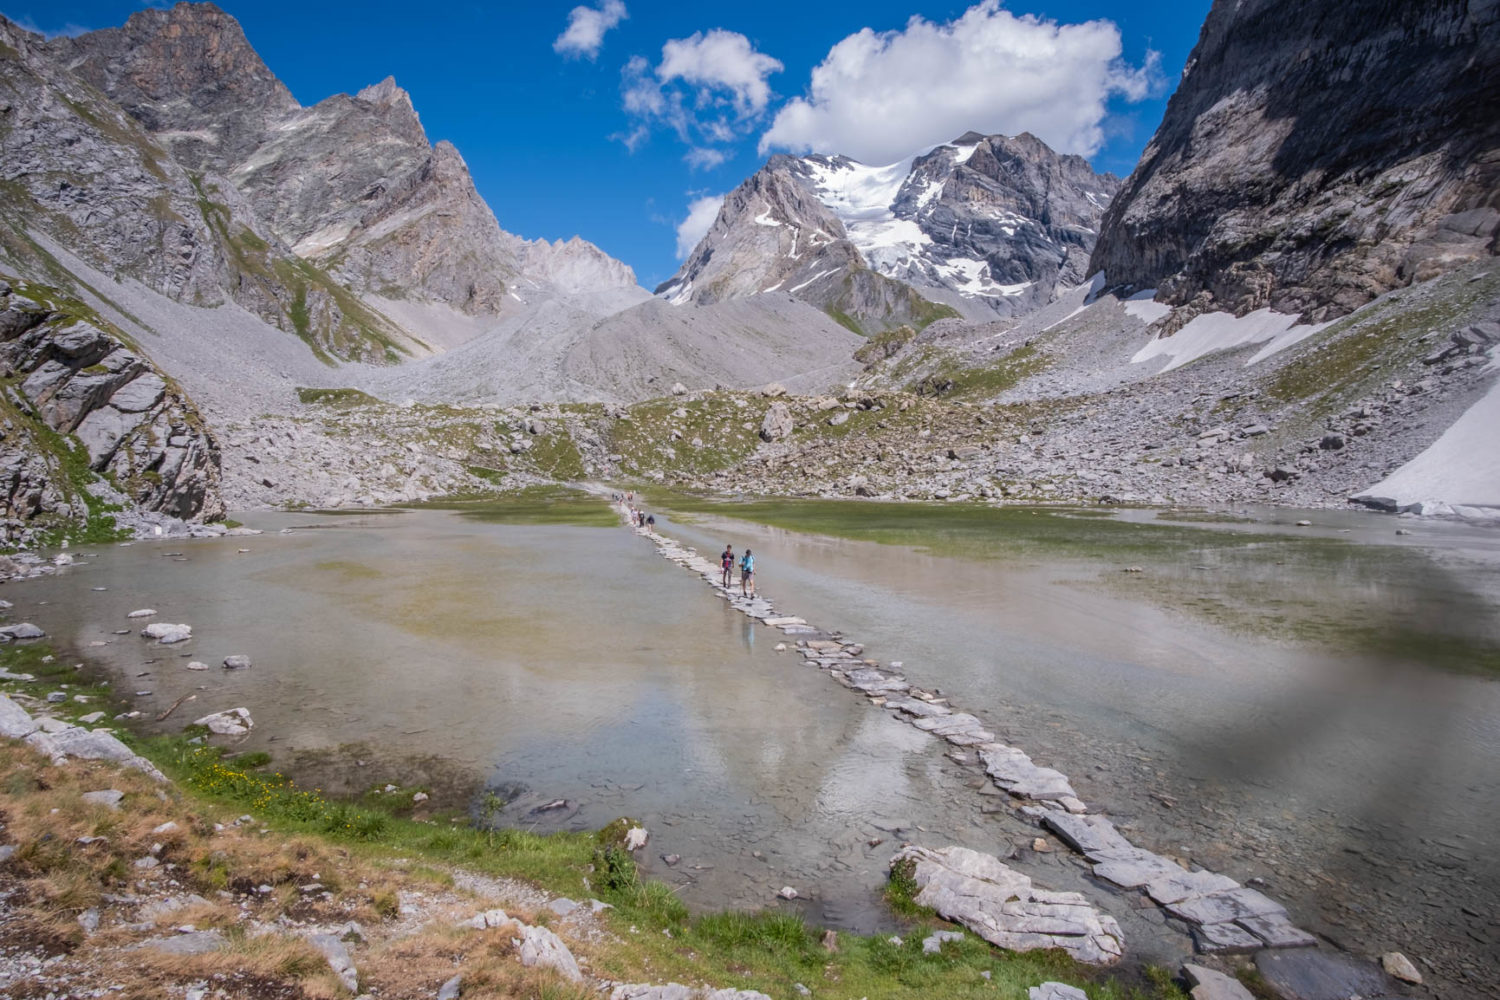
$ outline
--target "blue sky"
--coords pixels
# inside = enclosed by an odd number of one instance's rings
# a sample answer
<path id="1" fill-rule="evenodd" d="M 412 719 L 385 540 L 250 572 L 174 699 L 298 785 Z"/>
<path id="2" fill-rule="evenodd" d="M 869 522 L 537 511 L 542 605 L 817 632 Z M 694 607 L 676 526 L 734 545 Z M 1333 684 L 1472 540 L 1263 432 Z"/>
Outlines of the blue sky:
<path id="1" fill-rule="evenodd" d="M 593 0 L 576 16 L 577 4 L 363 3 L 222 0 L 221 6 L 239 19 L 252 45 L 303 105 L 392 76 L 409 91 L 430 138 L 454 142 L 503 228 L 529 238 L 582 236 L 630 264 L 648 288 L 668 278 L 677 267 L 682 224 L 696 203 L 699 217 L 711 216 L 711 198 L 731 190 L 777 149 L 847 152 L 869 162 L 890 162 L 968 129 L 1014 132 L 1029 128 L 1057 147 L 1087 155 L 1096 169 L 1127 175 L 1157 125 L 1211 0 L 980 0 L 973 4 L 894 0 L 825 4 L 771 0 L 731 5 Z M 144 4 L 121 0 L 0 0 L 0 12 L 34 30 L 71 32 L 119 25 Z"/>

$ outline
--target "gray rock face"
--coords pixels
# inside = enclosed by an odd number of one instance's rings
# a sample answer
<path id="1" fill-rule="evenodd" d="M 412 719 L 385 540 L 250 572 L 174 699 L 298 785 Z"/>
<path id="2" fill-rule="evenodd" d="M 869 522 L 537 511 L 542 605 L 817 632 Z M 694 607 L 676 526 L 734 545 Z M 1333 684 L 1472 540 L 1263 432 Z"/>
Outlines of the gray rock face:
<path id="1" fill-rule="evenodd" d="M 521 928 L 521 941 L 519 955 L 522 964 L 529 967 L 536 966 L 553 969 L 573 982 L 583 982 L 583 976 L 571 952 L 556 934 L 544 927 L 527 925 Z"/>
<path id="2" fill-rule="evenodd" d="M 775 290 L 786 291 L 851 322 L 867 334 L 907 323 L 919 328 L 946 314 L 985 318 L 1029 311 L 1051 300 L 1057 288 L 1080 283 L 1104 208 L 1120 182 L 1114 176 L 1095 174 L 1080 157 L 1059 156 L 1031 135 L 986 137 L 971 133 L 922 156 L 885 167 L 869 167 L 844 157 L 779 155 L 728 196 L 711 230 L 675 277 L 657 290 L 675 302 L 710 302 Z"/>
<path id="3" fill-rule="evenodd" d="M 16 332 L 0 340 L 0 370 L 21 380 L 10 397 L 23 411 L 55 434 L 74 435 L 86 451 L 91 471 L 111 474 L 116 486 L 141 508 L 185 519 L 212 520 L 223 516 L 219 449 L 194 405 L 150 363 L 83 306 L 50 289 L 18 281 L 8 293 L 0 295 L 0 315 L 27 317 L 8 326 Z M 21 426 L 0 441 L 0 490 L 8 485 L 4 527 L 9 541 L 18 541 L 30 522 L 44 523 L 62 517 L 79 521 L 89 513 L 76 473 L 70 475 L 39 429 Z"/>
<path id="4" fill-rule="evenodd" d="M 1061 948 L 1080 961 L 1096 964 L 1115 963 L 1123 953 L 1123 938 L 1114 918 L 1098 913 L 1079 893 L 1047 891 L 1034 886 L 1030 878 L 1012 869 L 994 857 L 957 846 L 936 850 L 910 845 L 892 857 L 892 868 L 911 863 L 913 879 L 920 890 L 914 900 L 920 905 L 931 907 L 947 919 L 957 921 L 996 946 L 1016 951 Z"/>
<path id="5" fill-rule="evenodd" d="M 1089 271 L 1104 271 L 1110 285 L 1158 289 L 1157 301 L 1245 312 L 1264 306 L 1321 319 L 1342 315 L 1389 289 L 1432 276 L 1466 258 L 1497 251 L 1500 216 L 1493 195 L 1500 183 L 1500 121 L 1492 100 L 1500 85 L 1500 16 L 1493 5 L 1445 1 L 1358 6 L 1266 0 L 1216 0 L 1158 131 L 1105 217 Z"/>
<path id="6" fill-rule="evenodd" d="M 50 42 L 58 59 L 120 106 L 186 166 L 223 177 L 246 198 L 267 231 L 301 257 L 325 264 L 358 291 L 399 290 L 470 312 L 496 313 L 515 265 L 514 238 L 504 234 L 475 190 L 461 157 L 449 143 L 429 144 L 406 92 L 388 79 L 353 96 L 339 94 L 303 109 L 249 45 L 236 20 L 211 4 L 179 4 L 171 9 L 139 11 L 123 26 Z"/>

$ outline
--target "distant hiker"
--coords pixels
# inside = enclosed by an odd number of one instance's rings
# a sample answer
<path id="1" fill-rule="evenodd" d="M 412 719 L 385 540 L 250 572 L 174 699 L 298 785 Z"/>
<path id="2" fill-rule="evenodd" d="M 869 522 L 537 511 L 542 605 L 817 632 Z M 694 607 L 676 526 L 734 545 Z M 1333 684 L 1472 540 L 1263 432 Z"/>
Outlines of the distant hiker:
<path id="1" fill-rule="evenodd" d="M 726 544 L 726 548 L 721 555 L 722 583 L 723 588 L 727 589 L 731 587 L 735 560 L 732 545 Z"/>
<path id="2" fill-rule="evenodd" d="M 654 515 L 648 515 L 646 519 L 646 523 L 648 527 L 654 527 L 656 522 Z"/>
<path id="3" fill-rule="evenodd" d="M 752 551 L 747 549 L 740 562 L 742 596 L 754 596 L 754 559 Z"/>

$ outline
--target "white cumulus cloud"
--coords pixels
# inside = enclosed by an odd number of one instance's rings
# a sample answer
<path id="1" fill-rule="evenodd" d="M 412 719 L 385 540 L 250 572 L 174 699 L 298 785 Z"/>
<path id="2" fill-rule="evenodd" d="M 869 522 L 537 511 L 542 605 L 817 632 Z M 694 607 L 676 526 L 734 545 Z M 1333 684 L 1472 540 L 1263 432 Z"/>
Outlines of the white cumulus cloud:
<path id="1" fill-rule="evenodd" d="M 663 83 L 680 79 L 698 88 L 700 96 L 711 101 L 722 94 L 726 95 L 740 117 L 747 117 L 764 111 L 772 94 L 766 78 L 784 68 L 779 60 L 755 50 L 746 36 L 719 28 L 705 33 L 696 31 L 690 38 L 670 40 L 663 45 L 661 62 L 655 72 Z"/>
<path id="2" fill-rule="evenodd" d="M 716 219 L 725 197 L 723 194 L 698 197 L 689 204 L 687 217 L 680 222 L 676 230 L 676 242 L 677 256 L 680 261 L 686 259 L 712 226 Z"/>
<path id="3" fill-rule="evenodd" d="M 867 28 L 838 42 L 812 73 L 807 94 L 783 105 L 759 143 L 761 153 L 777 148 L 800 152 L 838 152 L 871 164 L 886 164 L 974 129 L 985 134 L 1031 132 L 1059 151 L 1091 156 L 1103 143 L 1108 100 L 1117 95 L 1131 101 L 1142 100 L 1161 84 L 1155 52 L 1138 68 L 1124 63 L 1118 26 L 1103 19 L 1070 25 L 1005 11 L 998 0 L 982 0 L 953 22 L 939 24 L 914 16 L 902 31 L 877 32 Z"/>
<path id="4" fill-rule="evenodd" d="M 622 101 L 632 126 L 619 136 L 633 150 L 655 129 L 667 129 L 691 149 L 685 158 L 694 168 L 715 166 L 727 159 L 726 152 L 712 147 L 734 143 L 755 131 L 763 121 L 773 95 L 767 79 L 784 67 L 779 60 L 757 51 L 746 36 L 719 28 L 680 39 L 669 39 L 663 46 L 660 62 L 653 67 L 649 59 L 638 55 L 631 58 L 622 70 Z"/>
<path id="5" fill-rule="evenodd" d="M 711 169 L 724 163 L 728 158 L 728 154 L 722 150 L 710 147 L 692 147 L 682 159 L 693 169 Z"/>
<path id="6" fill-rule="evenodd" d="M 585 57 L 592 59 L 597 56 L 602 46 L 605 34 L 628 16 L 624 0 L 603 0 L 597 7 L 577 6 L 569 14 L 568 26 L 553 44 L 554 52 L 573 58 Z"/>

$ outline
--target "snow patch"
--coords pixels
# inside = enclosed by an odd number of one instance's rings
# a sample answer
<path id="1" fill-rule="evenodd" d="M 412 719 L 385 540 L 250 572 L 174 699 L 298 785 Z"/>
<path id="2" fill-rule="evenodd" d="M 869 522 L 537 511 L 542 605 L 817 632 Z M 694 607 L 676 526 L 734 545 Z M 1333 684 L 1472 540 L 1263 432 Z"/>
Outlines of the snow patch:
<path id="1" fill-rule="evenodd" d="M 1165 316 L 1173 310 L 1171 306 L 1153 301 L 1157 290 L 1153 288 L 1136 293 L 1129 297 L 1124 304 L 1124 308 L 1127 314 L 1142 321 L 1148 325 Z"/>
<path id="2" fill-rule="evenodd" d="M 1388 477 L 1357 496 L 1358 500 L 1383 499 L 1399 510 L 1409 509 L 1428 514 L 1447 514 L 1488 519 L 1500 517 L 1500 448 L 1495 448 L 1495 428 L 1500 427 L 1500 382 L 1499 380 L 1430 446 Z"/>
<path id="3" fill-rule="evenodd" d="M 783 224 L 770 216 L 771 209 L 767 208 L 763 213 L 754 218 L 754 222 L 758 225 L 770 227 L 779 227 Z"/>
<path id="4" fill-rule="evenodd" d="M 794 294 L 823 278 L 835 273 L 839 268 L 832 268 L 820 272 L 809 279 L 794 287 L 789 289 L 789 293 Z"/>
<path id="5" fill-rule="evenodd" d="M 1171 361 L 1160 371 L 1170 371 L 1210 354 L 1253 343 L 1270 342 L 1245 363 L 1253 364 L 1322 330 L 1330 324 L 1296 325 L 1297 315 L 1278 313 L 1266 307 L 1239 318 L 1229 313 L 1216 312 L 1199 315 L 1171 336 L 1151 340 L 1132 357 L 1131 364 L 1137 364 L 1165 355 Z"/>
<path id="6" fill-rule="evenodd" d="M 954 162 L 955 166 L 964 164 L 974 153 L 977 149 L 978 143 L 970 145 L 965 145 L 951 144 L 950 147 L 955 151 L 954 156 Z"/>

